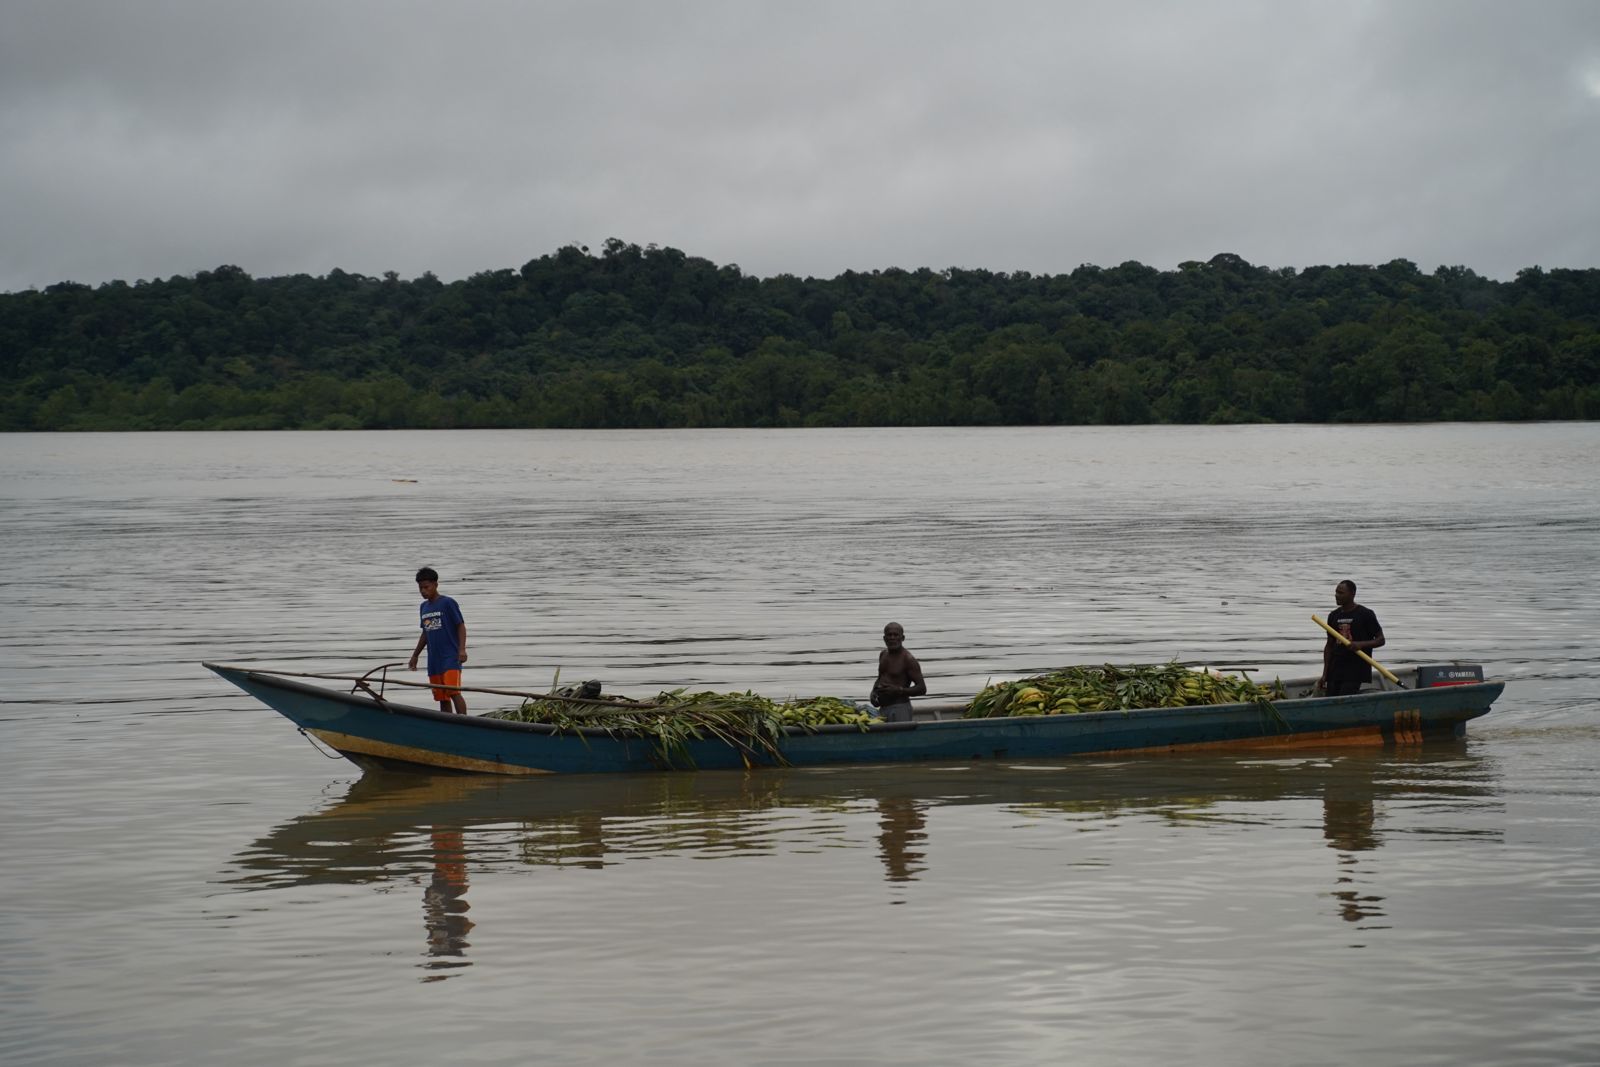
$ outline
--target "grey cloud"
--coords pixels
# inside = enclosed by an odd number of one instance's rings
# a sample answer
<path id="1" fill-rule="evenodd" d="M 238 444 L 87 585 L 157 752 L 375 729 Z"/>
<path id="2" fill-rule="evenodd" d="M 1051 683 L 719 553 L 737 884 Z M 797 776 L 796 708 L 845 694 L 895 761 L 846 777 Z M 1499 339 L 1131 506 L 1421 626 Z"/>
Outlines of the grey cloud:
<path id="1" fill-rule="evenodd" d="M 567 242 L 654 241 L 763 274 L 954 266 L 1049 272 L 1134 259 L 1162 268 L 1227 250 L 1272 266 L 1411 258 L 1425 267 L 1459 263 L 1501 278 L 1524 266 L 1600 266 L 1600 227 L 1589 178 L 1600 166 L 1600 8 L 1586 2 L 1228 3 L 546 3 L 98 3 L 52 0 L 8 7 L 0 66 L 0 289 L 187 273 L 231 262 L 259 275 L 334 269 L 451 277 L 518 264 Z"/>

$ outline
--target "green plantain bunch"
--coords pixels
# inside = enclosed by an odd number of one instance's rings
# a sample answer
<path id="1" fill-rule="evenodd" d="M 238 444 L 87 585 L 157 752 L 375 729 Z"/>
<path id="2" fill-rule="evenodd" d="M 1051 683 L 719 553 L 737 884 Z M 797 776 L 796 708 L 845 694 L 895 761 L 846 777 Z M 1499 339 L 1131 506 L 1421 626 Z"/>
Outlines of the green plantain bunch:
<path id="1" fill-rule="evenodd" d="M 485 717 L 560 725 L 608 725 L 633 718 L 664 715 L 734 720 L 751 716 L 775 718 L 781 725 L 814 728 L 827 725 L 850 725 L 865 726 L 880 720 L 845 699 L 823 696 L 779 702 L 749 691 L 722 693 L 711 691 L 687 693 L 683 688 L 661 692 L 650 701 L 641 702 L 614 695 L 581 701 L 552 695 L 526 701 L 519 708 L 490 712 Z"/>
<path id="2" fill-rule="evenodd" d="M 1271 700 L 1286 695 L 1280 680 L 1265 686 L 1243 677 L 1192 670 L 1176 663 L 1063 667 L 1035 677 L 988 685 L 967 705 L 966 718 L 1073 714 L 1086 712 L 1243 703 L 1270 704 Z"/>
<path id="3" fill-rule="evenodd" d="M 730 744 L 743 754 L 747 765 L 757 761 L 784 764 L 781 742 L 788 729 L 812 730 L 829 725 L 851 725 L 863 730 L 880 720 L 842 699 L 824 696 L 780 703 L 754 693 L 685 692 L 683 688 L 661 692 L 650 702 L 637 702 L 614 696 L 592 699 L 579 699 L 553 694 L 525 701 L 519 708 L 490 712 L 485 717 L 552 725 L 561 731 L 585 726 L 602 729 L 614 737 L 637 737 L 651 740 L 655 760 L 664 767 L 693 767 L 688 742 L 710 738 Z"/>

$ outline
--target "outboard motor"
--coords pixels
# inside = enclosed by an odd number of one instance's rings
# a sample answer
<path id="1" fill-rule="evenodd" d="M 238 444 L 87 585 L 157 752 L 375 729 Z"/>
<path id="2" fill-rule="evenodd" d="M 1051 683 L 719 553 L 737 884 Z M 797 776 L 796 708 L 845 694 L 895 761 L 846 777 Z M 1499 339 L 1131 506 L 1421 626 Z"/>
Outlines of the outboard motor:
<path id="1" fill-rule="evenodd" d="M 1442 666 L 1421 666 L 1417 668 L 1417 688 L 1428 688 L 1479 683 L 1485 680 L 1482 665 L 1462 664 L 1453 664 Z"/>

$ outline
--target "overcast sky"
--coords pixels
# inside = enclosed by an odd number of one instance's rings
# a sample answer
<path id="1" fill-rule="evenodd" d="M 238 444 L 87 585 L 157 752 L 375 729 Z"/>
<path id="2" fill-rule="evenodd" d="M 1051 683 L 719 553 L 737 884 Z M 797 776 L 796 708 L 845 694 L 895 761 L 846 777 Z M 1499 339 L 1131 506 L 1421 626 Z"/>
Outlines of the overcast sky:
<path id="1" fill-rule="evenodd" d="M 258 276 L 333 270 L 453 278 L 522 264 L 566 244 L 659 243 L 763 276 L 931 266 L 1052 273 L 1135 260 L 1163 269 L 1225 251 L 1272 267 L 1411 259 L 1425 269 L 1458 264 L 1504 279 L 1523 267 L 1600 267 L 1600 1 L 1328 0 L 930 2 L 699 0 L 423 3 L 262 0 L 0 0 L 0 290 L 171 276 L 233 263 Z"/>

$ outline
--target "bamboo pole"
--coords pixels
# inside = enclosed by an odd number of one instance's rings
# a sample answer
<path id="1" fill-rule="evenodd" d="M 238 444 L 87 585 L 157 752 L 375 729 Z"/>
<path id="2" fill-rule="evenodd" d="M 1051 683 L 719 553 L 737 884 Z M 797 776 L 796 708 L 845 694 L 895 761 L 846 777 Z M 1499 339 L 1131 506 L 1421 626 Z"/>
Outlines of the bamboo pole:
<path id="1" fill-rule="evenodd" d="M 1399 687 L 1404 688 L 1403 684 L 1397 676 L 1376 661 L 1365 652 L 1354 648 L 1352 641 L 1336 630 L 1314 613 L 1311 618 L 1315 622 L 1331 636 L 1347 647 L 1356 655 L 1376 669 L 1382 676 Z"/>
<path id="2" fill-rule="evenodd" d="M 636 709 L 641 710 L 659 708 L 657 704 L 628 701 L 609 700 L 557 695 L 553 693 L 534 693 L 482 687 L 435 685 L 430 682 L 416 682 L 390 677 L 386 677 L 379 680 L 382 685 L 395 685 L 419 689 L 443 689 L 468 693 L 482 693 L 523 698 L 527 700 L 557 700 L 563 702 L 595 705 L 610 708 Z M 237 669 L 251 673 L 285 677 L 295 677 L 352 682 L 367 682 L 371 673 L 359 677 L 351 676 L 241 667 Z"/>

